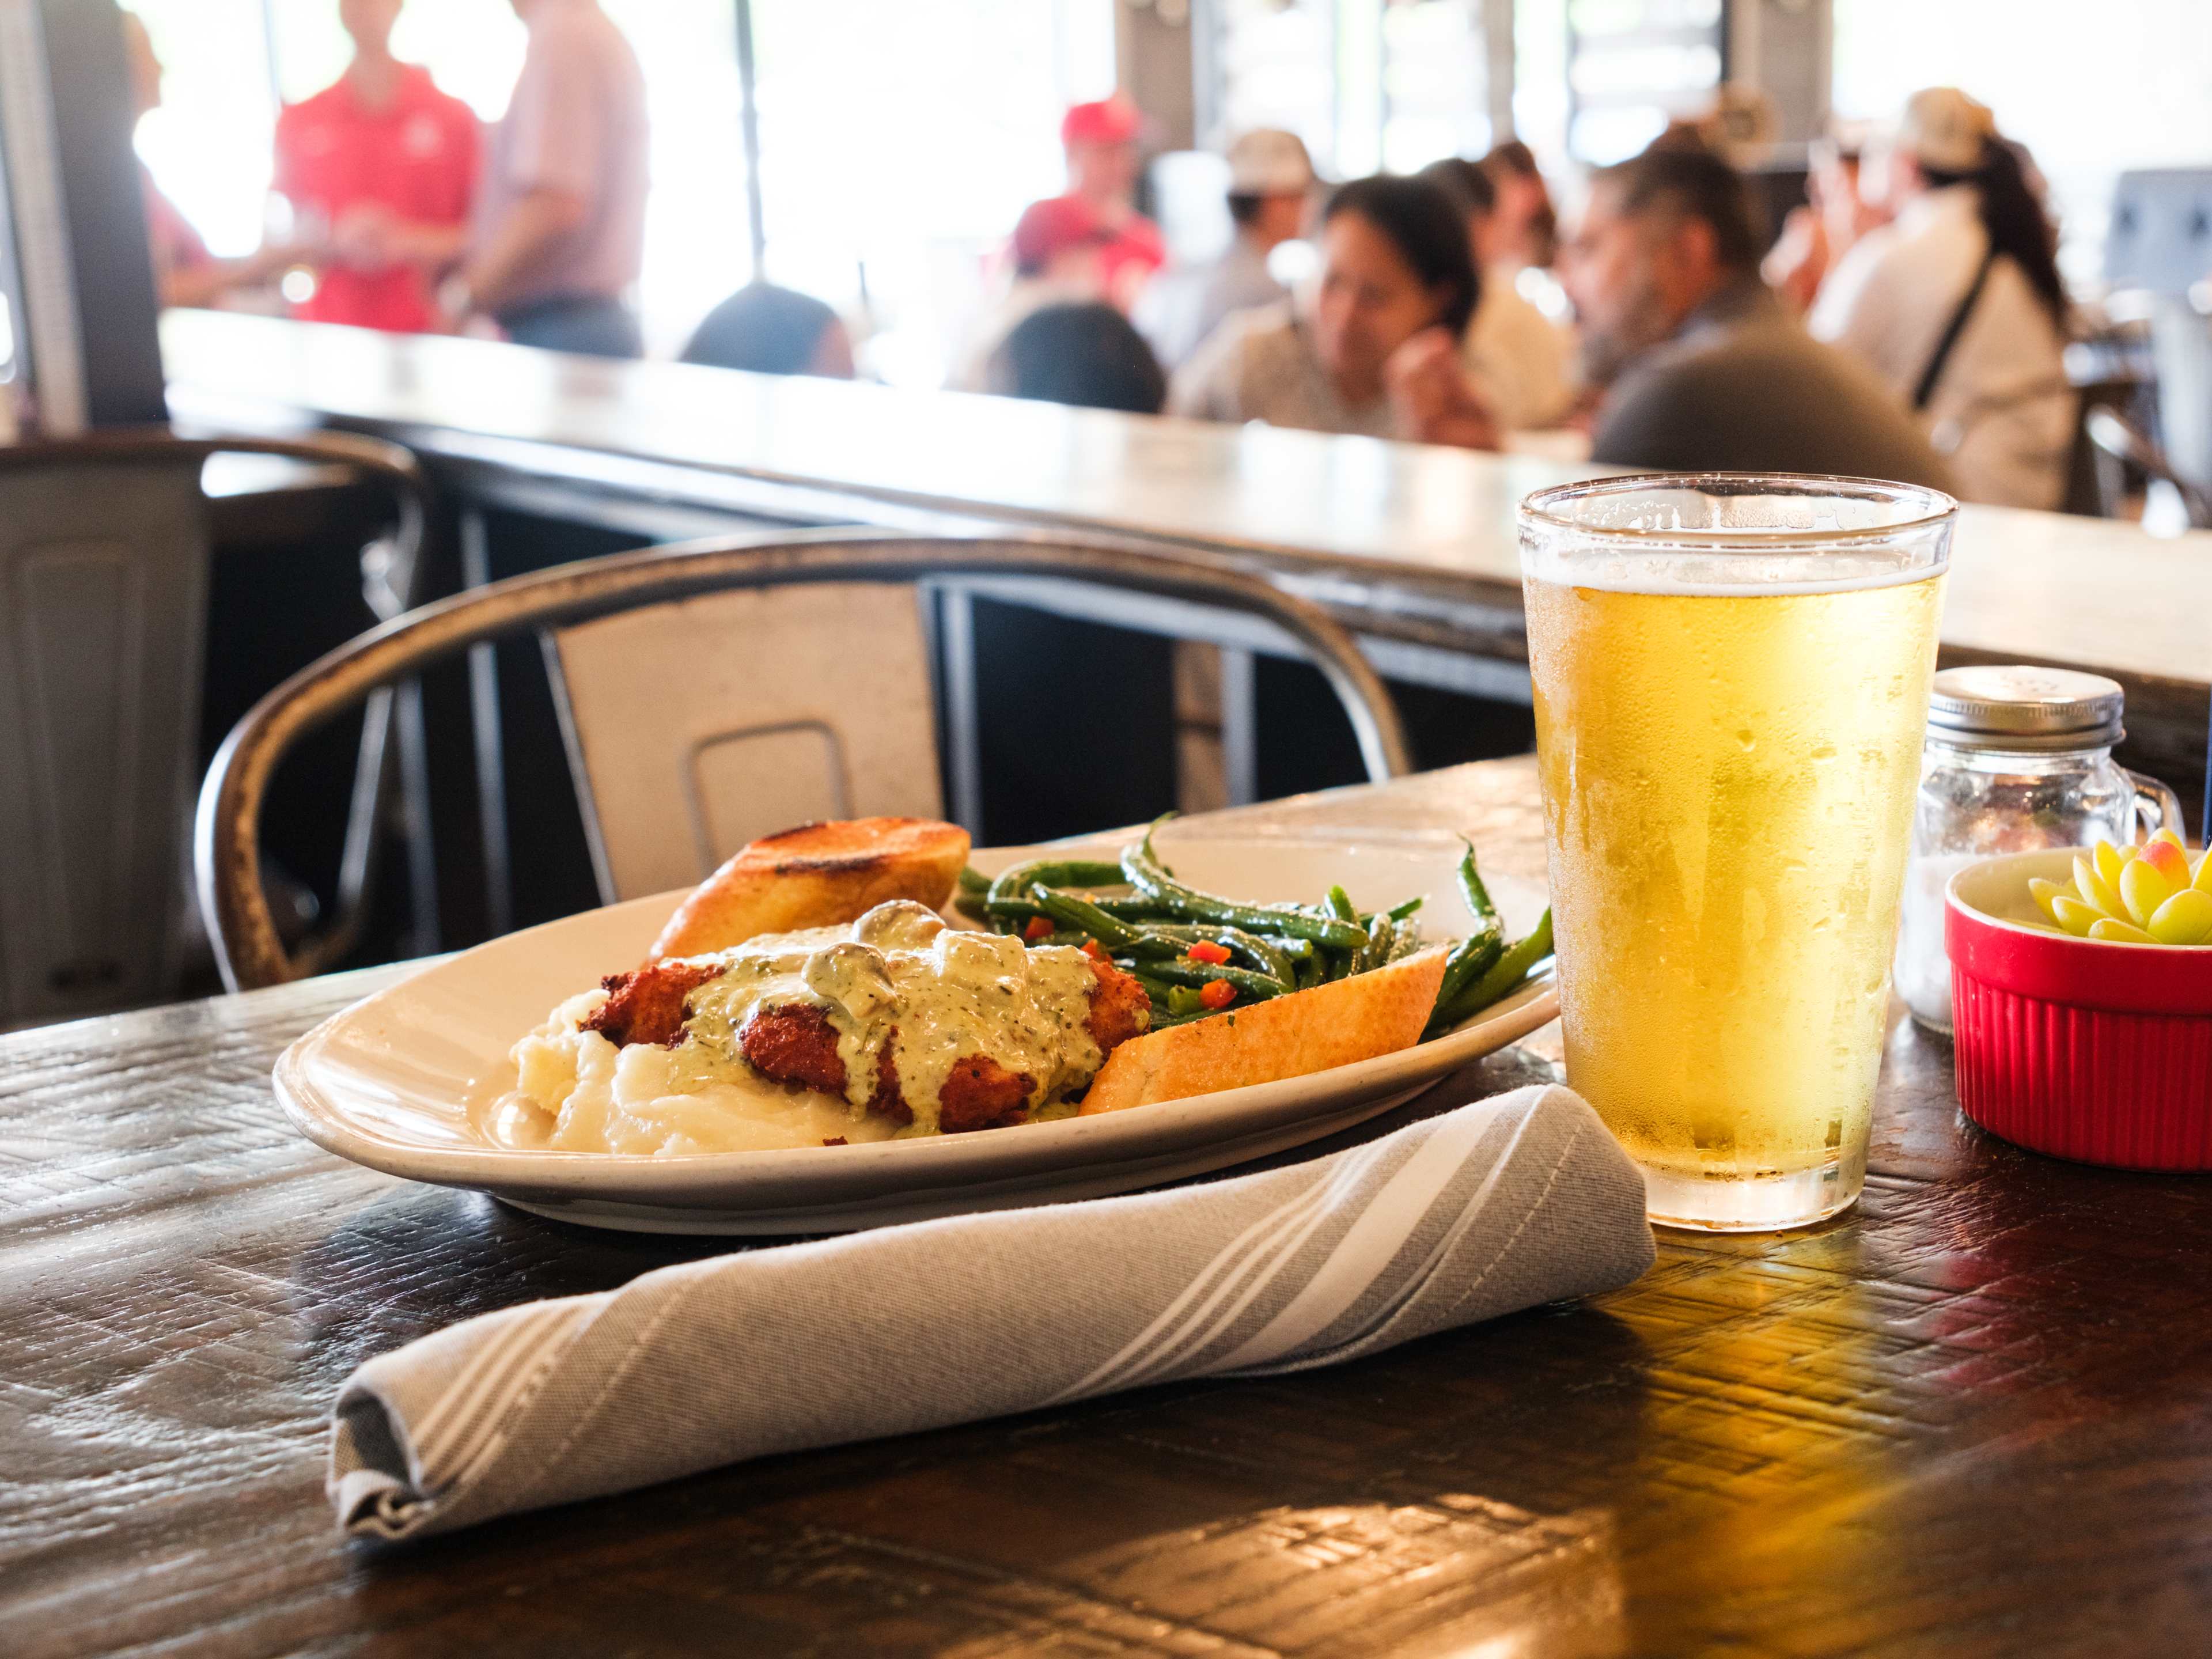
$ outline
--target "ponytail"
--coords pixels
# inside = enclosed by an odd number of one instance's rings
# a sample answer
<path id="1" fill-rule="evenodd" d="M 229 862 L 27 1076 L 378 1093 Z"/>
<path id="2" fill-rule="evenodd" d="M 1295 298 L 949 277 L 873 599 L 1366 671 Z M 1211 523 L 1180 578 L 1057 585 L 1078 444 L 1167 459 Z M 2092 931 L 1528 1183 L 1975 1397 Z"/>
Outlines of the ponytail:
<path id="1" fill-rule="evenodd" d="M 1982 165 L 1970 171 L 1938 170 L 1922 164 L 1922 173 L 1930 189 L 1966 183 L 1976 187 L 1979 216 L 1995 253 L 2010 257 L 2020 267 L 2036 297 L 2063 333 L 2066 330 L 2069 302 L 2056 262 L 2056 231 L 2029 184 L 2019 152 L 2005 140 L 1993 137 L 1984 142 Z"/>

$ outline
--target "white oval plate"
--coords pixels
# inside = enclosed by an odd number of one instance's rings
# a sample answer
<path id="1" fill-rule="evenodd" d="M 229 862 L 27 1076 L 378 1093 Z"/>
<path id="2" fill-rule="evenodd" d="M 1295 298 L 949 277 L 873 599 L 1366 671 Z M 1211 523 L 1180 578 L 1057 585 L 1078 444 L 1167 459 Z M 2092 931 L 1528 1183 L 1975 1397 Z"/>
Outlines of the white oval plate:
<path id="1" fill-rule="evenodd" d="M 1109 1114 L 975 1133 L 826 1147 L 663 1158 L 512 1149 L 494 1145 L 478 1128 L 479 1117 L 514 1080 L 508 1048 L 563 999 L 641 958 L 683 894 L 671 892 L 566 918 L 483 944 L 362 1000 L 301 1036 L 277 1061 L 275 1090 L 291 1121 L 317 1144 L 355 1162 L 405 1178 L 485 1192 L 520 1208 L 581 1224 L 644 1231 L 765 1234 L 841 1231 L 977 1210 L 1110 1194 L 1207 1171 L 1317 1139 L 1386 1110 L 1468 1061 L 1512 1042 L 1557 1016 L 1557 994 L 1548 979 L 1526 987 L 1455 1031 L 1409 1049 L 1314 1075 Z M 1316 900 L 1332 881 L 1341 882 L 1361 908 L 1382 908 L 1419 893 L 1427 933 L 1439 938 L 1466 932 L 1471 920 L 1456 887 L 1457 842 L 1429 834 L 1258 836 L 1193 823 L 1164 829 L 1157 845 L 1182 880 L 1241 900 Z M 1544 894 L 1523 884 L 1492 877 L 1488 884 L 1513 938 L 1527 932 L 1542 911 Z M 1039 849 L 977 850 L 974 864 L 989 874 Z M 1112 856 L 1120 837 L 1052 848 L 1075 856 Z"/>

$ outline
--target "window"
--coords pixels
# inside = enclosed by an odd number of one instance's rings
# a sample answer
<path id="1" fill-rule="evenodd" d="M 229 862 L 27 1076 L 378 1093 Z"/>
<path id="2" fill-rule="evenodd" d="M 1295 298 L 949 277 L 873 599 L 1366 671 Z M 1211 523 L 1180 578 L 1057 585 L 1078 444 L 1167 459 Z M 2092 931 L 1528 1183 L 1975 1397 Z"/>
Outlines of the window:
<path id="1" fill-rule="evenodd" d="M 860 325 L 862 365 L 895 385 L 939 386 L 982 306 L 987 264 L 1028 203 L 1064 188 L 1058 126 L 1067 103 L 1109 95 L 1115 84 L 1112 0 L 753 0 L 767 275 L 836 305 Z"/>
<path id="2" fill-rule="evenodd" d="M 1058 122 L 1066 103 L 1113 90 L 1115 0 L 753 0 L 769 276 L 836 304 L 859 322 L 866 361 L 892 380 L 934 385 L 981 292 L 982 265 L 1028 201 L 1062 187 Z M 159 184 L 219 255 L 250 252 L 270 228 L 270 145 L 279 100 L 296 100 L 331 84 L 349 53 L 334 0 L 125 0 L 144 20 L 165 65 L 164 104 L 142 124 L 137 144 Z M 639 302 L 650 352 L 672 356 L 708 309 L 753 276 L 741 131 L 735 0 L 600 0 L 636 49 L 650 91 L 653 181 Z M 502 113 L 525 49 L 525 33 L 507 0 L 412 0 L 394 32 L 397 55 L 428 65 L 441 86 L 491 122 Z"/>
<path id="3" fill-rule="evenodd" d="M 1218 112 L 1214 131 L 1200 137 L 1218 146 L 1255 126 L 1281 127 L 1299 135 L 1324 174 L 1346 179 L 1382 169 L 1408 172 L 1449 155 L 1478 155 L 1489 147 L 1487 41 L 1483 23 L 1485 0 L 1223 0 L 1200 15 L 1214 18 L 1211 58 L 1218 66 L 1209 107 Z"/>
<path id="4" fill-rule="evenodd" d="M 2093 9 L 2069 0 L 1835 0 L 1833 103 L 1839 118 L 1887 121 L 1921 86 L 1954 84 L 1992 106 L 2002 131 L 2028 147 L 2051 185 L 2064 239 L 2061 261 L 2077 282 L 2099 273 L 2112 188 L 2118 173 L 2132 168 L 2212 164 L 2212 9 L 2201 0 L 2116 0 Z"/>

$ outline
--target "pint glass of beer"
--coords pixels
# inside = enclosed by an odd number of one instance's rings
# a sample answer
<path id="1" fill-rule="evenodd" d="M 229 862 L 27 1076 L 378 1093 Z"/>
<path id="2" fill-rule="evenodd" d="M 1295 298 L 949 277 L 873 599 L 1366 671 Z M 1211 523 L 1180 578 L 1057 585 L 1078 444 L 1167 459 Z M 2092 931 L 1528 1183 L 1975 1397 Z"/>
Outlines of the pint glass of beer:
<path id="1" fill-rule="evenodd" d="M 1569 1084 L 1591 1103 L 1643 1170 L 1653 1221 L 1707 1230 L 1765 1231 L 1810 1224 L 1853 1203 L 1863 1182 L 1907 846 L 1956 503 L 1925 488 L 1829 477 L 1690 475 L 1606 479 L 1538 492 L 1521 505 L 1520 538 Z"/>

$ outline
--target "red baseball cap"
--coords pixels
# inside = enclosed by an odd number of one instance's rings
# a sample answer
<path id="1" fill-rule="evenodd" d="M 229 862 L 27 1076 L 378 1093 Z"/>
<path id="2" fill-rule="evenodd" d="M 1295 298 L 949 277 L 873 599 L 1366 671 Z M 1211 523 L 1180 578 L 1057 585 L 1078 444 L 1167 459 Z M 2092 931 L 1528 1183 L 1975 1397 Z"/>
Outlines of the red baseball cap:
<path id="1" fill-rule="evenodd" d="M 1111 231 L 1085 202 L 1070 195 L 1035 202 L 1022 213 L 1012 234 L 1012 246 L 1017 264 L 1028 270 L 1041 267 L 1058 254 L 1088 245 L 1101 245 L 1111 240 Z"/>
<path id="2" fill-rule="evenodd" d="M 1119 94 L 1107 100 L 1077 104 L 1069 107 L 1064 118 L 1060 133 L 1063 147 L 1081 144 L 1108 145 L 1132 143 L 1139 137 L 1142 116 L 1133 105 Z"/>

